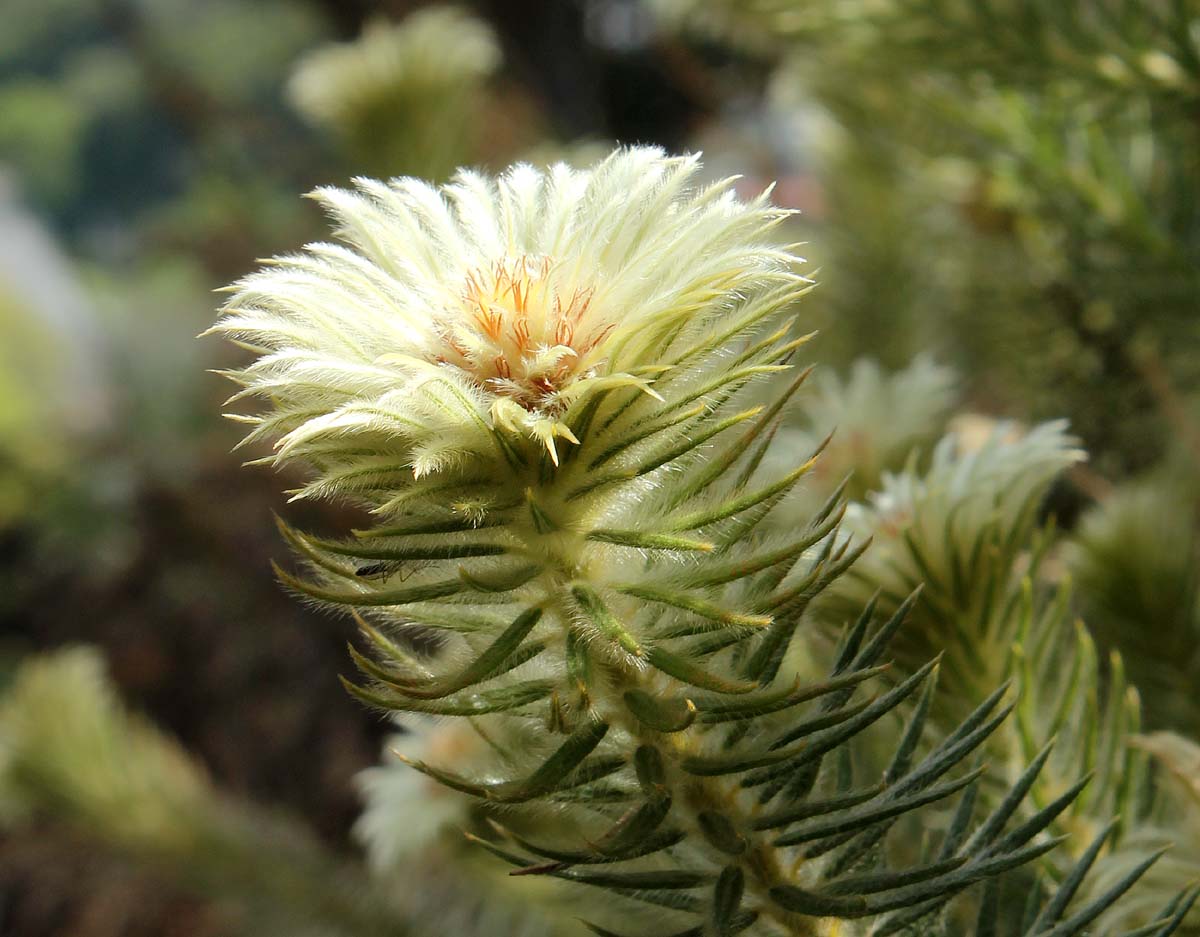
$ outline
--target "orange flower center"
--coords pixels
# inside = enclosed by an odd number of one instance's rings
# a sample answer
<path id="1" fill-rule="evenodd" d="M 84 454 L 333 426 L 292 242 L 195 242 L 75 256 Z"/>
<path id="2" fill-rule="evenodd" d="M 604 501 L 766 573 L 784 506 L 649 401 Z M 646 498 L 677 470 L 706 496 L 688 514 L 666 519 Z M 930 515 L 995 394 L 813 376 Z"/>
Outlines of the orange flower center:
<path id="1" fill-rule="evenodd" d="M 439 359 L 462 368 L 490 392 L 511 398 L 529 410 L 554 409 L 554 396 L 577 377 L 594 369 L 596 363 L 587 357 L 612 331 L 613 323 L 590 327 L 586 321 L 594 290 L 576 288 L 568 294 L 559 291 L 554 282 L 552 258 L 523 256 L 502 259 L 467 276 L 461 295 L 464 315 L 456 316 L 444 335 L 448 352 Z"/>

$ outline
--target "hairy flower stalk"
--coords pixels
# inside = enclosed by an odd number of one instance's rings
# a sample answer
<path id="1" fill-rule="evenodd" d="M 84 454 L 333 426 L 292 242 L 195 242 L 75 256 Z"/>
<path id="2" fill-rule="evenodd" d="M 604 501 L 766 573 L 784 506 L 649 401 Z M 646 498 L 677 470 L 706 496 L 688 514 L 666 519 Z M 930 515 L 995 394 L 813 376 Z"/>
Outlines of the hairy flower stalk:
<path id="1" fill-rule="evenodd" d="M 316 244 L 236 283 L 217 330 L 259 356 L 231 377 L 271 407 L 250 422 L 249 440 L 275 439 L 274 463 L 301 462 L 313 475 L 295 497 L 347 498 L 370 508 L 377 522 L 344 541 L 326 541 L 282 527 L 311 572 L 304 579 L 279 571 L 286 585 L 322 604 L 353 611 L 369 653 L 352 652 L 367 681 L 350 692 L 382 710 L 469 717 L 496 756 L 485 768 L 413 762 L 414 768 L 497 809 L 495 836 L 480 842 L 523 872 L 600 887 L 629 900 L 615 927 L 660 933 L 664 919 L 685 934 L 886 934 L 939 917 L 948 901 L 974 883 L 1027 863 L 1054 845 L 1040 835 L 1078 790 L 1006 827 L 1041 763 L 985 818 L 971 818 L 977 771 L 961 767 L 1006 715 L 999 690 L 935 745 L 922 743 L 934 664 L 860 699 L 860 687 L 881 674 L 888 639 L 904 620 L 908 603 L 879 625 L 870 603 L 846 633 L 828 680 L 806 685 L 786 665 L 787 650 L 812 598 L 851 565 L 866 545 L 838 533 L 843 507 L 836 496 L 801 523 L 764 525 L 813 465 L 810 452 L 774 476 L 763 470 L 766 448 L 807 371 L 791 372 L 798 347 L 791 306 L 809 287 L 792 252 L 774 242 L 783 213 L 764 196 L 744 204 L 726 181 L 700 186 L 697 160 L 638 148 L 618 151 L 589 171 L 517 166 L 496 180 L 464 171 L 440 190 L 409 178 L 317 191 L 344 245 Z M 907 712 L 884 775 L 855 779 L 848 748 L 872 723 Z M 948 819 L 897 866 L 888 835 L 900 818 L 927 807 Z M 1069 893 L 1039 921 L 1047 928 L 1063 915 Z"/>

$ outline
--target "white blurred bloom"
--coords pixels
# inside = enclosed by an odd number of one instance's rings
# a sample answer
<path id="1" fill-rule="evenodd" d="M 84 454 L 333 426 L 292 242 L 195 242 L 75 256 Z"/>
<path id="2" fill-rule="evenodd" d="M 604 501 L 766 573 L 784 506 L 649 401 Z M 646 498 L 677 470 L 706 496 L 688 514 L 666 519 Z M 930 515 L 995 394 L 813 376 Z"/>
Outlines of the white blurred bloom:
<path id="1" fill-rule="evenodd" d="M 455 86 L 476 83 L 494 72 L 501 62 L 500 48 L 488 24 L 456 7 L 444 6 L 417 11 L 398 24 L 379 19 L 369 23 L 356 41 L 327 45 L 307 54 L 298 64 L 288 85 L 288 94 L 299 111 L 314 123 L 338 126 L 390 100 L 420 95 L 433 102 Z"/>
<path id="2" fill-rule="evenodd" d="M 367 174 L 384 177 L 401 174 L 445 180 L 457 166 L 478 162 L 482 148 L 494 145 L 495 121 L 505 119 L 506 102 L 493 99 L 487 93 L 487 82 L 502 62 L 499 45 L 488 23 L 454 6 L 437 6 L 415 11 L 398 23 L 380 19 L 369 23 L 356 41 L 322 46 L 300 58 L 286 87 L 292 105 L 308 123 L 332 136 L 350 165 Z"/>
<path id="3" fill-rule="evenodd" d="M 411 769 L 401 758 L 459 765 L 486 760 L 486 747 L 475 730 L 462 720 L 439 725 L 436 720 L 410 715 L 403 720 L 407 732 L 390 736 L 385 745 L 384 763 L 361 771 L 356 779 L 365 807 L 354 827 L 354 834 L 366 848 L 369 862 L 378 872 L 393 869 L 405 859 L 423 851 L 447 828 L 463 826 L 471 798 L 452 790 Z"/>
<path id="4" fill-rule="evenodd" d="M 996 422 L 985 429 L 983 437 L 973 424 L 965 437 L 951 432 L 934 449 L 928 471 L 922 476 L 913 472 L 885 473 L 880 491 L 870 493 L 866 502 L 849 505 L 846 526 L 857 534 L 874 536 L 880 546 L 865 558 L 865 564 L 884 567 L 893 559 L 885 555 L 890 541 L 918 528 L 928 550 L 937 553 L 937 562 L 956 545 L 951 535 L 959 531 L 972 532 L 990 519 L 1007 531 L 1029 519 L 1027 515 L 1047 488 L 1050 480 L 1087 456 L 1068 433 L 1066 421 L 1052 421 L 1035 426 L 1023 434 L 1010 423 Z"/>

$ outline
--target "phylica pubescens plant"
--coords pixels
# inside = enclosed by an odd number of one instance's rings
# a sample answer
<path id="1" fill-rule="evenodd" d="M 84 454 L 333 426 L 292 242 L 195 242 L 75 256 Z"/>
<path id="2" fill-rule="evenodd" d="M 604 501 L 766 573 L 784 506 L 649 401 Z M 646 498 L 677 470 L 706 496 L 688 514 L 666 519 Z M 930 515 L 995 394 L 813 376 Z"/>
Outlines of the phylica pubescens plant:
<path id="1" fill-rule="evenodd" d="M 792 307 L 809 286 L 792 251 L 775 243 L 784 215 L 763 196 L 743 203 L 728 180 L 700 186 L 698 160 L 635 147 L 617 151 L 590 171 L 518 165 L 496 179 L 465 171 L 440 190 L 410 178 L 317 191 L 343 244 L 313 244 L 238 282 L 216 328 L 258 356 L 230 377 L 270 404 L 247 438 L 276 440 L 275 464 L 300 463 L 313 475 L 296 497 L 347 498 L 371 509 L 376 525 L 335 543 L 283 528 L 310 571 L 306 579 L 279 572 L 286 585 L 321 603 L 354 611 L 370 654 L 353 653 L 366 681 L 350 691 L 381 710 L 470 717 L 496 755 L 484 766 L 413 763 L 414 768 L 495 808 L 495 836 L 480 843 L 523 871 L 600 887 L 629 899 L 614 927 L 691 934 L 888 934 L 934 919 L 967 886 L 1035 860 L 1056 842 L 1041 835 L 1079 788 L 1009 824 L 1040 763 L 978 824 L 971 819 L 978 770 L 962 766 L 1007 714 L 1000 689 L 933 745 L 923 739 L 936 665 L 930 663 L 860 700 L 860 686 L 881 674 L 888 639 L 904 619 L 909 603 L 877 627 L 871 602 L 846 631 L 827 680 L 804 683 L 785 665 L 786 654 L 811 599 L 851 565 L 866 545 L 838 533 L 843 507 L 836 496 L 808 517 L 764 526 L 813 464 L 811 452 L 769 478 L 762 459 L 783 413 L 808 372 L 792 370 L 799 347 Z M 849 748 L 868 726 L 907 713 L 882 772 L 856 780 Z M 1090 919 L 1063 918 L 1073 885 L 1021 933 L 1078 934 Z M 895 850 L 888 832 L 917 811 L 934 834 L 919 848 Z"/>

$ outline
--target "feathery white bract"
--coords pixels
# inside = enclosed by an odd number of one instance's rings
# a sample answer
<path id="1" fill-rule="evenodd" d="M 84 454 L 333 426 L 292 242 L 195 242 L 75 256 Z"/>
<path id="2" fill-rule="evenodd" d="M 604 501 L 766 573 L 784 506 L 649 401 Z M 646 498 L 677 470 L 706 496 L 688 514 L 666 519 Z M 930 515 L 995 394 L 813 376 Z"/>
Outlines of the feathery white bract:
<path id="1" fill-rule="evenodd" d="M 1008 542 L 1021 542 L 1015 532 L 1033 524 L 1034 514 L 1053 479 L 1087 457 L 1063 420 L 1042 423 L 1015 437 L 1012 424 L 995 423 L 971 449 L 962 433 L 949 433 L 934 447 L 928 471 L 885 472 L 880 490 L 869 494 L 866 502 L 849 505 L 845 527 L 856 535 L 874 537 L 874 547 L 844 583 L 854 594 L 851 605 L 881 586 L 890 589 L 935 578 L 941 583 L 956 582 L 953 554 L 970 555 L 970 543 L 986 525 L 993 525 Z M 912 554 L 912 543 L 919 544 L 924 569 Z M 986 590 L 977 588 L 981 598 Z"/>
<path id="2" fill-rule="evenodd" d="M 324 188 L 312 195 L 332 214 L 341 244 L 314 243 L 298 254 L 278 258 L 230 288 L 233 294 L 215 330 L 261 353 L 257 361 L 229 375 L 275 407 L 273 415 L 247 418 L 258 425 L 249 437 L 277 437 L 278 459 L 298 458 L 321 467 L 340 452 L 355 449 L 405 464 L 416 477 L 496 456 L 498 447 L 537 445 L 558 463 L 560 442 L 577 443 L 573 423 L 596 392 L 631 386 L 655 397 L 654 382 L 672 369 L 658 355 L 681 335 L 710 328 L 731 314 L 805 282 L 793 269 L 797 258 L 771 241 L 771 230 L 786 213 L 769 205 L 767 193 L 746 204 L 734 196 L 731 179 L 697 188 L 698 158 L 666 156 L 656 148 L 620 149 L 588 171 L 556 165 L 544 172 L 519 164 L 496 179 L 465 170 L 440 189 L 408 177 L 385 182 L 357 179 L 353 190 Z"/>

